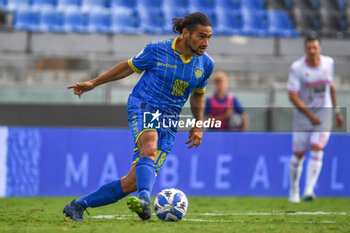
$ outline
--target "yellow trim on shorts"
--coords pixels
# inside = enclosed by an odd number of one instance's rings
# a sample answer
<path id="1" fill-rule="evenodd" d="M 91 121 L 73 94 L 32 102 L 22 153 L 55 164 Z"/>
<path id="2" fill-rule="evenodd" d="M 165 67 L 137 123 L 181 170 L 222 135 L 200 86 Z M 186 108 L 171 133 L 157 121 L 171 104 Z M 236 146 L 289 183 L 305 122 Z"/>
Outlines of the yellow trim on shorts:
<path id="1" fill-rule="evenodd" d="M 144 132 L 149 131 L 158 131 L 155 129 L 152 128 L 148 129 L 144 129 L 140 132 L 136 138 L 135 143 L 136 145 L 137 143 L 139 138 Z"/>
<path id="2" fill-rule="evenodd" d="M 132 58 L 128 60 L 128 64 L 133 71 L 139 74 L 143 73 L 142 72 L 141 70 L 137 69 L 134 65 L 132 61 L 133 58 Z"/>
<path id="3" fill-rule="evenodd" d="M 199 94 L 204 93 L 205 93 L 206 88 L 205 87 L 200 89 L 198 88 L 194 88 L 194 91 L 197 93 L 201 93 Z"/>

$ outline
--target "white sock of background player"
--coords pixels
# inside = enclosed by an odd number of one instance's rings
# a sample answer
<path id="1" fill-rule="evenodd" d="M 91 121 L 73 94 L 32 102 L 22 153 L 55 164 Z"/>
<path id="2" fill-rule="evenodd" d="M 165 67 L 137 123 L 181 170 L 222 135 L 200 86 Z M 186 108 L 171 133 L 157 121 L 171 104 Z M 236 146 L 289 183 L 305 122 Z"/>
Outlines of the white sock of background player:
<path id="1" fill-rule="evenodd" d="M 310 154 L 311 155 L 310 158 L 307 169 L 307 173 L 306 184 L 304 192 L 304 195 L 313 195 L 314 193 L 314 189 L 315 185 L 317 182 L 322 166 L 323 162 L 322 160 L 323 158 L 323 151 L 316 151 L 312 150 Z"/>
<path id="2" fill-rule="evenodd" d="M 300 193 L 299 192 L 299 183 L 301 175 L 303 168 L 304 157 L 302 158 L 297 157 L 299 156 L 293 155 L 290 162 L 290 187 L 292 191 Z"/>

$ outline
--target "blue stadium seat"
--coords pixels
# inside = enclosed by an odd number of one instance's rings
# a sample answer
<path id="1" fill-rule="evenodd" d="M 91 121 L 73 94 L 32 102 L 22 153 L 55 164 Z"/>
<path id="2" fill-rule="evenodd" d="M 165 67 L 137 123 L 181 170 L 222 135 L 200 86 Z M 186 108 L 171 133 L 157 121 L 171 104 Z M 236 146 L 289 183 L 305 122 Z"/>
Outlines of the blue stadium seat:
<path id="1" fill-rule="evenodd" d="M 143 32 L 153 34 L 160 34 L 163 32 L 164 22 L 164 16 L 162 11 L 158 8 L 150 8 L 138 7 L 138 13 L 140 17 L 140 26 L 143 31 Z"/>
<path id="2" fill-rule="evenodd" d="M 261 10 L 265 9 L 265 0 L 242 0 L 241 2 L 241 6 L 242 8 L 251 9 Z"/>
<path id="3" fill-rule="evenodd" d="M 5 10 L 6 6 L 6 1 L 4 0 L 0 0 L 0 8 L 1 10 Z"/>
<path id="4" fill-rule="evenodd" d="M 138 22 L 137 13 L 132 9 L 128 8 L 124 8 L 118 7 L 120 8 L 114 8 L 114 10 L 112 10 L 111 17 L 111 31 L 114 33 L 137 34 L 142 32 L 140 30 L 138 27 Z"/>
<path id="5" fill-rule="evenodd" d="M 37 11 L 34 10 L 30 8 L 21 7 L 23 8 L 17 9 L 14 13 L 14 27 L 19 30 L 30 31 L 38 31 L 38 27 L 39 23 L 38 15 Z"/>
<path id="6" fill-rule="evenodd" d="M 182 18 L 188 14 L 188 10 L 187 10 L 184 8 L 174 8 L 176 7 L 171 8 L 165 7 L 163 11 L 164 15 L 164 25 L 163 32 L 166 33 L 173 33 L 173 29 L 172 31 L 173 26 L 172 22 L 173 18 L 177 18 L 181 17 Z"/>
<path id="7" fill-rule="evenodd" d="M 96 9 L 87 13 L 87 18 L 88 28 L 89 32 L 104 33 L 109 33 L 111 32 L 110 28 L 111 24 L 111 20 L 110 13 L 108 10 L 104 9 Z"/>
<path id="8" fill-rule="evenodd" d="M 166 8 L 179 8 L 184 9 L 188 8 L 189 4 L 188 5 L 188 0 L 163 0 L 163 7 Z"/>
<path id="9" fill-rule="evenodd" d="M 310 35 L 308 34 L 316 35 L 319 33 L 320 29 L 320 18 L 318 13 L 313 11 L 307 10 L 303 10 L 296 8 L 297 9 L 293 9 L 293 20 L 295 25 L 294 27 L 300 32 L 305 35 Z"/>
<path id="10" fill-rule="evenodd" d="M 112 8 L 119 7 L 123 7 L 134 8 L 136 5 L 136 0 L 108 0 L 108 4 L 107 2 L 108 7 Z"/>
<path id="11" fill-rule="evenodd" d="M 39 12 L 39 22 L 40 22 L 39 26 L 39 30 L 45 32 L 63 32 L 62 15 L 62 13 L 55 8 L 51 8 L 43 7 Z"/>
<path id="12" fill-rule="evenodd" d="M 345 3 L 338 0 L 319 0 L 319 5 L 320 11 L 343 11 L 345 8 Z"/>
<path id="13" fill-rule="evenodd" d="M 245 1 L 243 0 L 217 0 L 216 3 L 216 7 L 221 8 L 232 10 L 237 10 L 241 8 L 241 1 Z"/>
<path id="14" fill-rule="evenodd" d="M 293 7 L 293 0 L 285 0 L 287 8 L 290 9 Z"/>
<path id="15" fill-rule="evenodd" d="M 264 10 L 251 10 L 243 9 L 242 12 L 242 34 L 244 35 L 262 37 L 266 37 L 271 36 L 269 32 L 268 31 L 268 25 L 267 12 Z"/>
<path id="16" fill-rule="evenodd" d="M 139 7 L 152 8 L 160 8 L 162 5 L 162 0 L 140 0 L 136 2 Z"/>
<path id="17" fill-rule="evenodd" d="M 89 11 L 93 9 L 94 10 L 98 8 L 106 8 L 107 4 L 107 1 L 105 0 L 81 0 L 81 6 L 84 11 Z"/>
<path id="18" fill-rule="evenodd" d="M 347 5 L 348 8 L 350 8 L 350 1 L 348 1 L 348 7 L 346 1 L 347 0 L 338 0 L 338 4 L 341 10 L 345 10 Z"/>
<path id="19" fill-rule="evenodd" d="M 268 30 L 271 35 L 279 37 L 296 37 L 300 36 L 300 33 L 296 30 L 294 29 L 291 21 L 289 17 L 285 11 L 268 11 L 268 23 L 269 25 Z"/>
<path id="20" fill-rule="evenodd" d="M 14 11 L 20 8 L 28 7 L 30 4 L 30 0 L 7 0 L 7 1 L 5 0 L 4 3 L 4 10 L 7 11 Z"/>
<path id="21" fill-rule="evenodd" d="M 65 32 L 73 32 L 82 33 L 87 32 L 86 18 L 84 13 L 78 8 L 68 8 L 67 10 L 63 11 L 63 28 Z"/>
<path id="22" fill-rule="evenodd" d="M 320 32 L 322 36 L 329 37 L 334 37 L 339 39 L 344 38 L 344 37 L 347 33 L 347 29 L 346 16 L 343 14 L 339 14 L 339 11 L 321 11 L 320 18 L 321 23 L 320 21 L 321 28 Z"/>
<path id="23" fill-rule="evenodd" d="M 222 34 L 231 35 L 241 34 L 242 22 L 242 18 L 241 11 L 239 10 L 232 10 L 228 8 L 219 8 L 216 10 L 217 20 L 217 25 L 216 30 L 218 34 Z"/>
<path id="24" fill-rule="evenodd" d="M 215 1 L 213 0 L 188 0 L 189 2 L 189 7 L 192 9 L 213 9 L 215 6 Z M 197 11 L 199 10 L 194 10 Z"/>
<path id="25" fill-rule="evenodd" d="M 63 9 L 65 9 L 73 7 L 80 7 L 80 0 L 57 0 L 57 4 L 58 8 Z"/>
<path id="26" fill-rule="evenodd" d="M 49 7 L 47 6 L 52 7 L 56 6 L 55 5 L 55 2 L 57 1 L 53 0 L 32 0 L 32 3 L 31 3 L 34 8 Z"/>

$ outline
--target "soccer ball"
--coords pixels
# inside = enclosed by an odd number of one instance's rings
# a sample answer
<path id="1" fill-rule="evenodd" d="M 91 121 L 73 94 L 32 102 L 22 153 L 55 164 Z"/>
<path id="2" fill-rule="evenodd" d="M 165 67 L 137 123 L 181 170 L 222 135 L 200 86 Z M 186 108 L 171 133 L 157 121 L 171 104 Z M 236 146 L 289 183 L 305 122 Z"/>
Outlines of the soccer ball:
<path id="1" fill-rule="evenodd" d="M 178 221 L 182 220 L 187 213 L 188 209 L 188 201 L 186 196 L 182 191 L 175 189 L 171 188 L 173 189 L 167 189 L 163 190 L 159 193 L 157 195 L 154 202 L 154 211 L 158 218 L 164 221 Z"/>

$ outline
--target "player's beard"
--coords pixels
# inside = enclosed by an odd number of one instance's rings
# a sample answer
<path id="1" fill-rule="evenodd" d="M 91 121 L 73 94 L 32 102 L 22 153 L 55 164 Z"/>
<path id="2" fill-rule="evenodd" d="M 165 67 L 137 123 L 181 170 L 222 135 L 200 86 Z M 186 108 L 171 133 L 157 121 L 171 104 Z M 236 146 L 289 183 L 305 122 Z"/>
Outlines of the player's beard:
<path id="1" fill-rule="evenodd" d="M 307 57 L 308 62 L 310 62 L 312 64 L 316 64 L 318 63 L 320 59 L 320 55 L 318 54 L 311 54 L 307 55 Z"/>
<path id="2" fill-rule="evenodd" d="M 187 39 L 186 43 L 185 43 L 187 48 L 190 49 L 192 53 L 197 55 L 200 56 L 204 54 L 200 54 L 194 49 L 193 48 L 190 44 L 188 40 Z"/>

